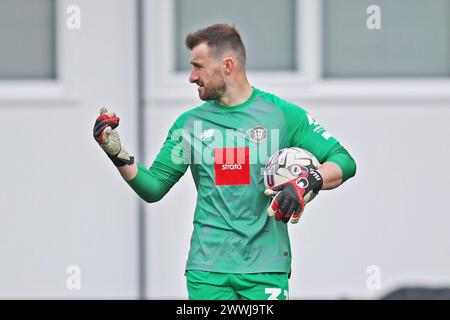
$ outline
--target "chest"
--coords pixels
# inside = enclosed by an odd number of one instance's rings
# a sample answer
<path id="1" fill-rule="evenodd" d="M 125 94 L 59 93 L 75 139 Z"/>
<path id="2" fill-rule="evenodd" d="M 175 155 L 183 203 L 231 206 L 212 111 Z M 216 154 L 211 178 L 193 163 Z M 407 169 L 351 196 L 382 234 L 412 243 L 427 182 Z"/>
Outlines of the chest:
<path id="1" fill-rule="evenodd" d="M 214 185 L 242 185 L 251 184 L 252 180 L 259 181 L 264 167 L 271 155 L 286 145 L 286 134 L 282 119 L 273 116 L 247 113 L 243 114 L 224 115 L 220 117 L 206 117 L 192 121 L 187 128 L 187 139 L 185 139 L 185 152 L 190 161 L 193 172 L 196 176 L 214 180 Z"/>

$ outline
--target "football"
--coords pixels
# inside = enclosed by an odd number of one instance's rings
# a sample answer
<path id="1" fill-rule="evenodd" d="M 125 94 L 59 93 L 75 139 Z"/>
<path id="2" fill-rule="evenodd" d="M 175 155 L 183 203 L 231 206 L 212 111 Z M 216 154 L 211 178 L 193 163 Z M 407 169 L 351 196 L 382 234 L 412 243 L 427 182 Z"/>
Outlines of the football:
<path id="1" fill-rule="evenodd" d="M 320 165 L 320 163 L 314 155 L 305 149 L 294 147 L 282 149 L 274 153 L 269 159 L 264 168 L 264 183 L 267 189 L 277 185 L 286 182 L 295 178 L 300 175 L 302 166 L 317 169 Z M 318 192 L 314 192 L 308 199 L 304 199 L 306 203 L 314 199 Z"/>

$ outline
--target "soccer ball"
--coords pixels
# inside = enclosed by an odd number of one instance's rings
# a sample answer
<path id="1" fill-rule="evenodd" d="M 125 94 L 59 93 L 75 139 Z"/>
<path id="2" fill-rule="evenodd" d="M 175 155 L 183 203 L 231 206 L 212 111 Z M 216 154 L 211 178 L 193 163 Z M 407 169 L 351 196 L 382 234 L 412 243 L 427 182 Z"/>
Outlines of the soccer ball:
<path id="1" fill-rule="evenodd" d="M 316 169 L 320 166 L 320 163 L 314 155 L 307 150 L 295 147 L 280 149 L 272 155 L 266 164 L 264 170 L 264 183 L 267 189 L 268 188 L 284 183 L 295 178 L 301 174 L 301 166 Z M 304 199 L 306 203 L 314 199 L 318 192 L 313 192 L 309 198 Z"/>

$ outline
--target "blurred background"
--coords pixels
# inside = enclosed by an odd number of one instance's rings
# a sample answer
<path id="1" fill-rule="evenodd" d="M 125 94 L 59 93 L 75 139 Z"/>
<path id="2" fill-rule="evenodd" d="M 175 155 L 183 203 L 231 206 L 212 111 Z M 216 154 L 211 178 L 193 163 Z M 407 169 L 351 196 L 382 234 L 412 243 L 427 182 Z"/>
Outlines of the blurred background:
<path id="1" fill-rule="evenodd" d="M 92 127 L 101 106 L 107 106 L 121 117 L 120 134 L 125 147 L 148 167 L 161 147 L 170 126 L 181 113 L 200 104 L 195 88 L 188 81 L 189 53 L 184 47 L 184 39 L 187 33 L 214 23 L 223 22 L 235 24 L 247 47 L 249 80 L 253 86 L 271 92 L 304 108 L 344 145 L 356 160 L 358 167 L 357 175 L 336 190 L 323 192 L 309 205 L 298 225 L 289 226 L 293 252 L 290 299 L 379 299 L 399 292 L 410 297 L 413 289 L 446 291 L 450 284 L 450 239 L 449 174 L 444 164 L 450 155 L 450 0 L 340 0 L 126 0 L 0 0 L 0 135 L 1 139 L 0 212 L 0 299 L 87 298 L 92 299 L 186 299 L 184 269 L 188 253 L 196 194 L 190 170 L 159 203 L 146 204 L 134 194 L 92 138 Z"/>

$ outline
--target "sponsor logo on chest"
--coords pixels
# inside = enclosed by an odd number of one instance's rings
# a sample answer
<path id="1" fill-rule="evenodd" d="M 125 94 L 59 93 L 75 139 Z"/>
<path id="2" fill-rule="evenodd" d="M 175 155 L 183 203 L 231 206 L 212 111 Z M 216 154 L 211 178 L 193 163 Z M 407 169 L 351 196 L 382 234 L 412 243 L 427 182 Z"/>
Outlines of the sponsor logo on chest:
<path id="1" fill-rule="evenodd" d="M 243 148 L 214 148 L 214 163 L 215 185 L 246 185 L 250 184 L 250 173 L 249 150 L 248 146 Z"/>

